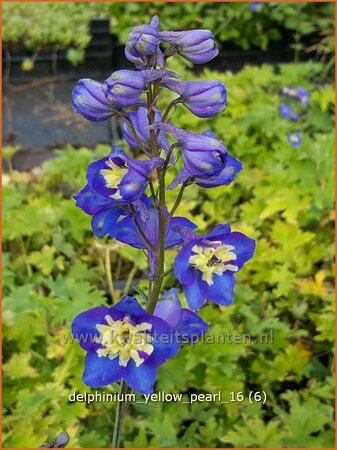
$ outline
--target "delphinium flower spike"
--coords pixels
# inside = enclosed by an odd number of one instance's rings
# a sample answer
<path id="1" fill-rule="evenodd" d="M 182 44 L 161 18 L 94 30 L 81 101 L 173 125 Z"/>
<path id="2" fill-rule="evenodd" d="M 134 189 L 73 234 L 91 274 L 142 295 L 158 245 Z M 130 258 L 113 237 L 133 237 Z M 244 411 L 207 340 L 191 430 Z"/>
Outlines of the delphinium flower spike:
<path id="1" fill-rule="evenodd" d="M 97 122 L 107 120 L 114 116 L 120 120 L 124 145 L 113 147 L 108 155 L 88 165 L 87 184 L 74 196 L 77 206 L 92 217 L 91 226 L 95 236 L 115 239 L 121 243 L 142 250 L 149 266 L 145 276 L 149 281 L 148 290 L 137 298 L 126 295 L 114 305 L 101 305 L 79 313 L 72 323 L 72 334 L 87 353 L 82 382 L 95 389 L 120 381 L 121 396 L 133 390 L 143 394 L 153 393 L 158 367 L 177 354 L 184 344 L 198 340 L 202 334 L 207 332 L 208 325 L 197 312 L 207 300 L 222 305 L 232 304 L 236 273 L 254 255 L 255 243 L 251 238 L 231 230 L 228 224 L 218 225 L 206 234 L 201 234 L 194 223 L 185 217 L 175 215 L 185 189 L 192 185 L 208 189 L 231 184 L 242 168 L 242 163 L 229 153 L 226 146 L 210 129 L 197 134 L 170 124 L 170 114 L 179 103 L 198 118 L 211 118 L 223 111 L 227 103 L 227 88 L 218 80 L 184 81 L 175 73 L 166 69 L 166 60 L 177 54 L 195 64 L 206 63 L 218 54 L 213 34 L 208 30 L 176 31 L 159 31 L 159 17 L 155 16 L 148 23 L 132 28 L 125 49 L 125 55 L 135 66 L 135 70 L 116 70 L 102 82 L 82 78 L 74 88 L 72 97 L 74 110 L 88 120 Z M 188 308 L 183 308 L 176 287 L 162 293 L 163 282 L 166 276 L 173 273 L 181 284 L 186 296 Z M 126 399 L 117 404 L 112 446 L 118 448 Z M 177 94 L 176 98 L 161 111 L 159 107 L 166 89 Z M 169 208 L 166 202 L 166 191 L 180 185 L 173 207 Z M 166 250 L 179 249 L 173 267 L 167 267 Z M 166 177 L 169 170 L 178 173 L 169 185 Z"/>

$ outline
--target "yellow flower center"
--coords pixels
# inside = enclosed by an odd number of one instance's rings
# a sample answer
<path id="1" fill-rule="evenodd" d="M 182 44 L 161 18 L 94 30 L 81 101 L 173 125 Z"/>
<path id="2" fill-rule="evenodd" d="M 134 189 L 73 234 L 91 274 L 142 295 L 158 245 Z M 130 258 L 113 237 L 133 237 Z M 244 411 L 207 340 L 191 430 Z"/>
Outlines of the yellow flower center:
<path id="1" fill-rule="evenodd" d="M 294 97 L 298 96 L 297 95 L 297 91 L 296 89 L 292 89 L 290 87 L 287 91 L 289 96 Z"/>
<path id="2" fill-rule="evenodd" d="M 115 193 L 110 195 L 111 198 L 117 199 L 121 199 L 119 191 L 119 185 L 122 179 L 126 174 L 129 168 L 125 167 L 119 166 L 111 160 L 107 160 L 105 163 L 108 168 L 106 169 L 100 169 L 100 173 L 103 177 L 105 181 L 105 185 L 107 188 L 116 189 Z"/>
<path id="3" fill-rule="evenodd" d="M 301 140 L 300 139 L 298 135 L 291 135 L 290 139 L 291 139 L 292 142 L 297 143 Z"/>
<path id="4" fill-rule="evenodd" d="M 126 367 L 130 359 L 132 359 L 138 368 L 145 360 L 139 354 L 140 351 L 150 356 L 154 349 L 153 345 L 151 345 L 152 337 L 147 331 L 152 330 L 152 325 L 146 322 L 135 325 L 130 324 L 128 316 L 121 320 L 114 321 L 111 316 L 107 315 L 105 319 L 109 325 L 97 324 L 96 327 L 100 334 L 100 336 L 95 340 L 104 347 L 96 350 L 99 357 L 107 357 L 110 359 L 119 358 L 119 365 L 125 367 Z"/>
<path id="5" fill-rule="evenodd" d="M 221 242 L 211 242 L 212 246 L 200 246 L 196 245 L 192 247 L 193 254 L 189 259 L 189 263 L 200 271 L 202 272 L 202 280 L 206 282 L 209 285 L 213 285 L 213 274 L 222 275 L 224 272 L 229 271 L 236 272 L 239 267 L 231 262 L 236 260 L 238 256 L 232 251 L 236 249 L 231 245 L 221 244 Z"/>

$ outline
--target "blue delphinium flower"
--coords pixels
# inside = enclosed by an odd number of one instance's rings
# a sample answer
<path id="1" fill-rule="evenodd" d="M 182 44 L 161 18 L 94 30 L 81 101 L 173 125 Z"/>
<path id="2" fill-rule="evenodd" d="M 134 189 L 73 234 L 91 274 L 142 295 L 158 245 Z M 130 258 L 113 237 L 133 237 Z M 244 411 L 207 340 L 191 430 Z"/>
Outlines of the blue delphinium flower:
<path id="1" fill-rule="evenodd" d="M 121 203 L 133 202 L 142 196 L 147 186 L 151 173 L 157 168 L 161 167 L 164 161 L 159 157 L 146 160 L 136 160 L 126 155 L 120 148 L 115 146 L 107 157 L 102 158 L 90 164 L 87 171 L 87 179 L 90 186 L 100 194 Z"/>
<path id="2" fill-rule="evenodd" d="M 222 305 L 229 305 L 233 303 L 233 291 L 235 283 L 234 274 L 253 256 L 255 249 L 255 241 L 241 233 L 237 232 L 231 232 L 230 226 L 227 224 L 217 226 L 209 233 L 204 236 L 195 235 L 188 243 L 184 245 L 176 257 L 174 264 L 174 272 L 178 280 L 182 283 L 189 306 L 193 310 L 199 309 L 207 299 L 215 303 Z"/>
<path id="3" fill-rule="evenodd" d="M 191 341 L 194 342 L 203 334 L 208 330 L 208 324 L 195 313 L 188 309 L 182 308 L 177 289 L 173 288 L 162 295 L 157 304 L 155 309 L 154 314 L 167 322 L 172 327 L 178 338 L 179 342 L 184 343 Z"/>
<path id="4" fill-rule="evenodd" d="M 93 388 L 105 386 L 124 379 L 128 385 L 133 389 L 144 394 L 152 394 L 157 372 L 157 367 L 162 364 L 168 359 L 176 355 L 180 347 L 172 328 L 169 324 L 159 317 L 148 314 L 139 304 L 135 298 L 124 296 L 117 304 L 111 307 L 101 306 L 82 312 L 75 318 L 72 324 L 72 334 L 79 342 L 82 348 L 87 351 L 83 381 L 87 385 Z"/>
<path id="5" fill-rule="evenodd" d="M 187 132 L 181 129 L 165 123 L 155 123 L 152 127 L 168 132 L 177 139 L 176 145 L 182 150 L 182 155 L 185 169 L 189 172 L 191 176 L 195 176 L 201 178 L 210 178 L 208 177 L 219 175 L 226 163 L 227 155 L 227 149 L 220 139 L 216 137 L 212 131 L 206 131 L 200 134 Z"/>
<path id="6" fill-rule="evenodd" d="M 186 31 L 167 31 L 159 32 L 160 40 L 170 43 L 177 49 L 177 53 L 194 64 L 202 64 L 207 62 L 214 58 L 218 53 L 213 34 L 208 30 L 201 30 Z"/>
<path id="7" fill-rule="evenodd" d="M 186 82 L 173 80 L 164 80 L 162 84 L 166 87 L 179 94 L 180 95 L 179 100 L 195 115 L 202 118 L 208 118 L 213 117 L 223 111 L 227 103 L 227 91 L 225 85 L 221 82 L 217 80 L 195 81 L 190 81 Z"/>
<path id="8" fill-rule="evenodd" d="M 280 105 L 280 109 L 281 117 L 287 119 L 294 121 L 298 121 L 299 117 L 298 114 L 295 113 L 292 106 L 288 104 L 282 103 Z"/>
<path id="9" fill-rule="evenodd" d="M 308 107 L 310 103 L 310 92 L 306 89 L 302 87 L 284 87 L 282 90 L 282 94 L 287 97 L 290 98 L 298 100 L 302 105 L 304 107 Z"/>
<path id="10" fill-rule="evenodd" d="M 287 135 L 288 142 L 294 147 L 296 148 L 300 146 L 302 142 L 302 132 L 292 132 Z"/>
<path id="11" fill-rule="evenodd" d="M 84 188 L 75 195 L 76 205 L 84 211 L 84 212 L 92 217 L 91 225 L 95 236 L 105 236 L 114 226 L 120 218 L 122 216 L 126 214 L 126 212 L 120 204 L 116 204 L 116 202 L 110 198 L 100 194 L 88 183 Z"/>
<path id="12" fill-rule="evenodd" d="M 113 147 L 110 155 L 92 163 L 88 166 L 87 177 L 88 182 L 84 188 L 74 196 L 77 206 L 81 208 L 85 213 L 93 216 L 91 224 L 95 235 L 102 236 L 113 233 L 114 226 L 121 216 L 127 214 L 127 209 L 123 208 L 124 204 L 132 204 L 143 195 L 148 183 L 151 174 L 154 169 L 161 166 L 164 161 L 160 158 L 155 158 L 144 161 L 138 161 L 128 157 L 119 147 Z"/>

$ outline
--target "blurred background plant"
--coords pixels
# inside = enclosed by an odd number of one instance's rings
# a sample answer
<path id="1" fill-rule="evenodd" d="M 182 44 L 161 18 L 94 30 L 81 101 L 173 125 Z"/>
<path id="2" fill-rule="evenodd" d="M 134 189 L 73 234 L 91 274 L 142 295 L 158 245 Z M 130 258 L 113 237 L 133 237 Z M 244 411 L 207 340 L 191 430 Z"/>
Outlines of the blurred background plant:
<path id="1" fill-rule="evenodd" d="M 257 239 L 257 254 L 239 275 L 234 305 L 227 308 L 208 305 L 200 313 L 211 326 L 211 333 L 250 334 L 252 342 L 229 342 L 186 347 L 160 370 L 157 389 L 171 393 L 182 392 L 186 401 L 191 393 L 222 393 L 223 400 L 230 401 L 233 392 L 238 401 L 227 403 L 195 403 L 151 402 L 145 407 L 137 402 L 130 405 L 125 422 L 124 447 L 240 447 L 275 448 L 279 447 L 330 448 L 334 446 L 333 412 L 334 402 L 334 266 L 334 89 L 327 68 L 331 55 L 332 4 L 287 3 L 262 5 L 256 13 L 245 4 L 170 4 L 169 8 L 160 3 L 66 3 L 40 4 L 3 4 L 4 40 L 9 49 L 14 43 L 26 46 L 32 52 L 45 44 L 82 52 L 90 40 L 89 19 L 110 14 L 112 30 L 121 42 L 130 26 L 148 21 L 149 15 L 159 12 L 165 29 L 203 27 L 218 31 L 219 42 L 231 42 L 245 49 L 255 45 L 265 48 L 272 39 L 284 39 L 284 30 L 288 30 L 300 59 L 309 45 L 317 45 L 311 56 L 325 57 L 324 61 L 246 67 L 238 73 L 206 69 L 201 78 L 219 79 L 227 85 L 229 98 L 225 113 L 209 120 L 209 127 L 224 141 L 232 155 L 243 161 L 245 169 L 231 186 L 208 190 L 189 188 L 177 214 L 182 213 L 206 231 L 216 224 L 230 219 L 233 229 L 242 231 Z M 109 139 L 101 137 L 102 144 L 77 147 L 69 144 L 58 149 L 54 158 L 27 171 L 17 171 L 17 156 L 28 150 L 13 143 L 4 147 L 3 154 L 8 169 L 3 175 L 3 409 L 3 446 L 7 448 L 32 448 L 53 440 L 60 431 L 69 432 L 71 448 L 109 447 L 115 403 L 111 402 L 69 402 L 69 394 L 91 392 L 81 381 L 84 354 L 77 344 L 68 342 L 70 322 L 79 311 L 101 303 L 111 304 L 113 298 L 142 287 L 146 266 L 142 253 L 114 241 L 93 238 L 89 218 L 74 206 L 73 194 L 84 186 L 87 163 L 106 154 L 110 150 Z M 301 85 L 311 93 L 310 106 L 298 124 L 280 118 L 281 88 Z M 173 120 L 177 125 L 199 133 L 205 128 L 205 122 L 177 107 Z M 287 134 L 302 130 L 303 142 L 297 149 L 288 143 Z M 250 403 L 247 396 L 252 391 L 266 391 L 267 401 Z M 66 112 L 59 110 L 55 126 L 69 120 L 71 83 Z M 198 78 L 181 63 L 175 68 L 187 79 Z M 165 288 L 175 287 L 175 279 L 168 277 Z M 305 40 L 304 35 L 322 37 L 322 41 Z M 109 275 L 107 256 L 111 258 L 112 284 Z M 259 338 L 265 334 L 273 337 L 268 342 Z M 167 200 L 172 201 L 175 195 L 169 191 Z M 115 391 L 112 385 L 105 392 Z"/>
<path id="2" fill-rule="evenodd" d="M 131 2 L 117 3 L 28 3 L 3 3 L 3 48 L 10 54 L 13 49 L 24 47 L 32 53 L 22 61 L 22 70 L 31 70 L 41 49 L 51 49 L 57 58 L 57 50 L 65 49 L 68 60 L 75 66 L 85 59 L 85 50 L 91 40 L 90 23 L 92 19 L 109 17 L 110 21 L 110 31 L 122 43 L 126 40 L 129 27 L 148 21 L 148 17 L 156 14 L 160 16 L 163 29 L 177 29 L 177 16 L 180 29 L 209 28 L 214 30 L 220 49 L 231 43 L 244 50 L 259 48 L 266 51 L 272 42 L 283 42 L 287 40 L 294 53 L 295 61 L 308 54 L 324 61 L 326 65 L 324 71 L 332 71 L 334 63 L 334 3 L 305 2 L 297 3 L 261 3 L 257 9 L 250 8 L 248 3 L 222 3 L 213 8 L 206 3 L 172 3 L 168 9 L 164 2 L 140 3 Z"/>

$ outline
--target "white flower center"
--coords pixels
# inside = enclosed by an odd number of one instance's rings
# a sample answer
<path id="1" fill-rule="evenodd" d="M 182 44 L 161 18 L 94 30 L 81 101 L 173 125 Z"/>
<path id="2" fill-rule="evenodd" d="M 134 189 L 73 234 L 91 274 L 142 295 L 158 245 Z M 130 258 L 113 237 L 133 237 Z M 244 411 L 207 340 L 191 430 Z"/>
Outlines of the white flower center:
<path id="1" fill-rule="evenodd" d="M 119 185 L 122 179 L 126 174 L 129 169 L 125 166 L 120 166 L 116 164 L 111 160 L 107 160 L 105 163 L 108 168 L 106 169 L 100 169 L 100 173 L 103 177 L 105 181 L 105 185 L 107 188 L 116 189 L 115 193 L 110 195 L 111 198 L 117 199 L 121 199 L 119 191 Z"/>
<path id="2" fill-rule="evenodd" d="M 222 275 L 225 271 L 230 271 L 234 272 L 238 271 L 238 266 L 232 263 L 238 258 L 234 252 L 235 248 L 231 245 L 221 244 L 221 242 L 211 242 L 209 246 L 200 246 L 196 245 L 192 247 L 192 252 L 194 253 L 189 259 L 189 263 L 196 268 L 202 273 L 202 280 L 206 282 L 209 285 L 213 285 L 213 274 Z"/>
<path id="3" fill-rule="evenodd" d="M 107 315 L 105 319 L 109 325 L 99 324 L 96 325 L 97 330 L 100 332 L 100 336 L 96 338 L 96 342 L 101 344 L 103 347 L 96 350 L 99 357 L 107 357 L 110 359 L 119 358 L 119 365 L 125 367 L 126 367 L 130 359 L 132 359 L 138 368 L 145 360 L 139 355 L 139 351 L 150 356 L 154 349 L 153 345 L 151 345 L 152 337 L 147 331 L 152 330 L 152 325 L 146 322 L 135 325 L 130 324 L 128 316 L 121 320 L 114 321 L 111 316 Z"/>

